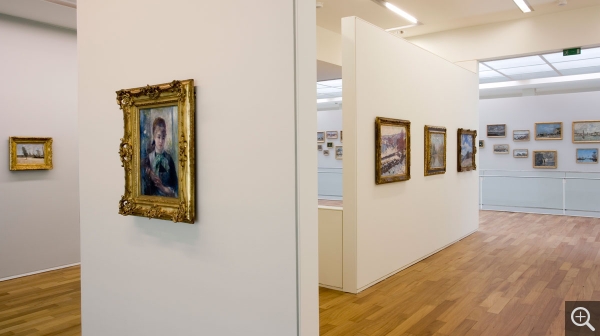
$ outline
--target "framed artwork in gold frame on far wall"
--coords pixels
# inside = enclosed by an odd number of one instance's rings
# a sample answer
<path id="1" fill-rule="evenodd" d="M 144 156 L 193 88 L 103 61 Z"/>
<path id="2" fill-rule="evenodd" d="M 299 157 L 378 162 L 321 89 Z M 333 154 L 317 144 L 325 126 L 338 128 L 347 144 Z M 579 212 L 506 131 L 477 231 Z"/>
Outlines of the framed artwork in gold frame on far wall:
<path id="1" fill-rule="evenodd" d="M 424 125 L 425 137 L 425 147 L 424 145 L 425 153 L 425 168 L 424 172 L 425 176 L 444 174 L 446 171 L 446 128 L 444 127 Z"/>
<path id="2" fill-rule="evenodd" d="M 117 91 L 117 103 L 123 111 L 124 121 L 124 134 L 121 140 L 119 153 L 125 172 L 125 181 L 124 192 L 119 203 L 119 213 L 125 216 L 129 215 L 188 223 L 192 224 L 195 220 L 196 189 L 195 154 L 195 94 L 194 83 L 192 79 Z"/>
<path id="3" fill-rule="evenodd" d="M 14 136 L 9 138 L 9 170 L 13 171 L 28 170 L 49 170 L 53 169 L 52 157 L 53 159 L 52 147 L 53 139 L 50 137 L 18 137 Z"/>
<path id="4" fill-rule="evenodd" d="M 596 120 L 594 121 L 573 121 L 572 126 L 572 143 L 600 143 L 600 120 Z"/>
<path id="5" fill-rule="evenodd" d="M 410 121 L 404 120 L 380 117 L 376 117 L 375 124 L 376 147 L 375 170 L 376 184 L 380 184 L 404 181 L 410 180 Z"/>
<path id="6" fill-rule="evenodd" d="M 474 170 L 476 170 L 476 159 L 477 147 L 475 146 L 477 134 L 477 130 L 472 130 L 459 128 L 457 132 L 457 168 L 458 172 L 464 172 Z"/>

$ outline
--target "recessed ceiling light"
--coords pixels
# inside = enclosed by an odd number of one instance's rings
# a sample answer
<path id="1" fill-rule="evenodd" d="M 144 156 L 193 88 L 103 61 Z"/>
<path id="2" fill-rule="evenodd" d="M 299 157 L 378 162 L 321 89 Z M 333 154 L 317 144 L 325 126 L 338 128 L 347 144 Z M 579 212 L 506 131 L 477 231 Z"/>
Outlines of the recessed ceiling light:
<path id="1" fill-rule="evenodd" d="M 513 0 L 523 13 L 527 13 L 533 11 L 532 7 L 524 0 Z"/>
<path id="2" fill-rule="evenodd" d="M 392 4 L 388 2 L 384 1 L 383 3 L 385 7 L 404 18 L 414 24 L 418 24 L 419 22 L 416 18 L 409 14 Z"/>

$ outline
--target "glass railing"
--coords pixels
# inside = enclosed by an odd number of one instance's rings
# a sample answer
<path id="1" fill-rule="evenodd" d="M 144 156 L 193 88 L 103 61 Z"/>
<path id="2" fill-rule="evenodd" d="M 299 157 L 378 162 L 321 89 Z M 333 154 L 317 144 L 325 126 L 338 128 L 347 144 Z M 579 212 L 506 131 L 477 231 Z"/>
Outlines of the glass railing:
<path id="1" fill-rule="evenodd" d="M 343 195 L 342 190 L 343 192 L 342 168 L 318 168 L 318 193 L 319 199 L 341 200 Z"/>
<path id="2" fill-rule="evenodd" d="M 484 210 L 498 210 L 579 216 L 600 217 L 600 172 L 536 171 L 519 171 L 481 170 L 480 175 L 480 208 Z"/>

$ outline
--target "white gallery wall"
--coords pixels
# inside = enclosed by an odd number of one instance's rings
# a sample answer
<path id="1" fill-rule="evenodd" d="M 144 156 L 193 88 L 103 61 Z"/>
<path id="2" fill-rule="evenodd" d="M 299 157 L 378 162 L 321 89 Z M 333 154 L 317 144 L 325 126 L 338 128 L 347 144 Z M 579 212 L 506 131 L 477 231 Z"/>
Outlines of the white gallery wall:
<path id="1" fill-rule="evenodd" d="M 78 164 L 77 104 L 77 37 L 75 31 L 59 28 L 0 14 L 0 98 L 3 121 L 0 125 L 0 279 L 72 264 L 80 262 Z M 53 137 L 53 170 L 27 171 L 9 171 L 9 136 Z"/>
<path id="2" fill-rule="evenodd" d="M 456 169 L 457 159 L 457 128 L 478 129 L 478 75 L 462 68 L 356 17 L 342 19 L 342 44 L 344 92 L 344 210 L 343 214 L 344 232 L 344 290 L 351 292 L 360 291 L 394 273 L 475 231 L 478 227 L 478 171 L 458 173 Z M 378 116 L 411 121 L 411 180 L 380 185 L 375 185 L 375 120 Z M 442 126 L 447 128 L 447 171 L 444 175 L 424 176 L 424 125 Z"/>
<path id="3" fill-rule="evenodd" d="M 81 188 L 82 274 L 82 316 L 84 336 L 181 335 L 318 335 L 317 177 L 315 149 L 316 115 L 315 14 L 314 3 L 290 0 L 232 1 L 196 1 L 176 0 L 168 2 L 135 0 L 124 2 L 101 2 L 85 1 L 78 3 L 79 105 Z M 120 139 L 123 135 L 123 113 L 115 102 L 116 90 L 193 78 L 197 87 L 196 102 L 197 221 L 194 225 L 136 217 L 124 217 L 118 214 L 118 203 L 124 189 L 123 172 L 118 153 Z"/>
<path id="4" fill-rule="evenodd" d="M 485 147 L 479 149 L 480 168 L 486 170 L 522 170 L 553 171 L 546 169 L 533 169 L 533 150 L 558 150 L 558 164 L 556 170 L 563 171 L 600 172 L 599 164 L 576 164 L 576 148 L 599 148 L 600 144 L 595 143 L 579 144 L 572 143 L 572 122 L 580 120 L 600 120 L 600 91 L 562 94 L 490 99 L 482 99 L 479 104 L 479 139 L 485 140 Z M 563 122 L 563 140 L 535 140 L 534 126 L 535 122 Z M 507 124 L 507 138 L 486 138 L 486 128 L 487 124 Z M 512 136 L 514 130 L 530 130 L 531 140 L 518 142 L 513 141 Z M 510 154 L 493 154 L 493 144 L 509 144 Z M 513 149 L 529 149 L 529 158 L 513 158 Z"/>
<path id="5" fill-rule="evenodd" d="M 318 195 L 319 199 L 324 199 L 341 200 L 343 192 L 343 160 L 336 159 L 335 154 L 335 146 L 344 146 L 341 137 L 342 123 L 342 110 L 322 110 L 317 112 L 317 129 L 322 132 L 333 131 L 338 131 L 338 139 L 327 139 L 322 143 L 316 143 L 323 146 L 321 151 L 315 148 L 317 152 L 318 172 Z M 324 155 L 324 150 L 329 150 L 329 155 Z M 329 148 L 327 146 L 328 143 L 332 143 L 333 147 Z"/>

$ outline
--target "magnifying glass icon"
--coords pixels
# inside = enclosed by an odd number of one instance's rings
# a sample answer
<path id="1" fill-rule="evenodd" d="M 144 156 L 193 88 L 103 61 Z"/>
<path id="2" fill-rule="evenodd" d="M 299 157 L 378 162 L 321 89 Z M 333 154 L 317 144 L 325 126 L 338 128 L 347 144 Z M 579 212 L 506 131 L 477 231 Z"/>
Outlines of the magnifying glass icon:
<path id="1" fill-rule="evenodd" d="M 595 328 L 589 323 L 591 316 L 589 312 L 586 308 L 582 307 L 577 307 L 572 311 L 571 315 L 571 319 L 574 324 L 579 327 L 586 326 L 593 331 L 595 331 Z M 579 315 L 575 316 L 576 311 L 580 311 Z M 584 315 L 581 313 L 583 312 L 587 313 Z M 575 320 L 579 318 L 579 322 Z M 584 317 L 585 318 L 585 322 L 583 322 Z"/>

